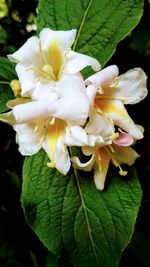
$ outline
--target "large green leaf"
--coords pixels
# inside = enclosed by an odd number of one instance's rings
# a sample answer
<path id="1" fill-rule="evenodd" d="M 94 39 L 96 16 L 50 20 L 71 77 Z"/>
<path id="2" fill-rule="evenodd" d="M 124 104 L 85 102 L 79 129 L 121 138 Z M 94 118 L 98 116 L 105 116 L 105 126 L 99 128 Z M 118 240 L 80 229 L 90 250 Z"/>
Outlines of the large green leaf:
<path id="1" fill-rule="evenodd" d="M 140 19 L 142 14 L 144 1 L 142 0 L 96 0 L 64 0 L 66 1 L 58 0 L 39 0 L 38 15 L 38 32 L 44 27 L 48 27 L 55 30 L 66 30 L 76 28 L 78 31 L 75 42 L 73 48 L 77 51 L 97 58 L 101 63 L 103 67 L 115 51 L 117 45 L 124 37 L 130 33 L 132 29 L 136 26 Z"/>
<path id="2" fill-rule="evenodd" d="M 7 101 L 13 98 L 14 98 L 14 96 L 9 84 L 12 81 L 10 80 L 16 79 L 15 64 L 9 61 L 8 59 L 0 57 L 0 113 L 1 113 L 7 110 L 9 108 L 6 105 Z"/>
<path id="3" fill-rule="evenodd" d="M 26 158 L 24 165 L 23 178 L 22 203 L 26 218 L 30 226 L 36 233 L 47 248 L 53 253 L 60 256 L 64 250 L 68 258 L 73 265 L 79 267 L 89 266 L 96 267 L 116 267 L 119 261 L 122 252 L 131 239 L 141 199 L 141 189 L 134 169 L 130 170 L 129 175 L 125 178 L 113 175 L 110 180 L 108 187 L 105 191 L 101 192 L 96 189 L 92 178 L 86 173 L 78 172 L 71 170 L 69 174 L 65 176 L 61 175 L 56 169 L 49 169 L 46 164 L 48 159 L 45 153 L 42 151 L 34 156 Z"/>

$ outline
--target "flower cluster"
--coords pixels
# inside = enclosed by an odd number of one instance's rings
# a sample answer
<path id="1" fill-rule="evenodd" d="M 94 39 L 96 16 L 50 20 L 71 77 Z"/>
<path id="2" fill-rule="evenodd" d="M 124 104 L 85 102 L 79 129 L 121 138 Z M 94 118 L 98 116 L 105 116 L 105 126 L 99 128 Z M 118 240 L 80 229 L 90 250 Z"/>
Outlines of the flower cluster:
<path id="1" fill-rule="evenodd" d="M 0 120 L 12 124 L 16 132 L 16 140 L 19 146 L 19 150 L 22 155 L 33 155 L 43 148 L 49 157 L 48 167 L 56 167 L 62 174 L 66 175 L 70 168 L 72 162 L 73 167 L 79 169 L 87 171 L 94 169 L 94 180 L 96 187 L 100 190 L 104 189 L 104 184 L 110 160 L 118 169 L 121 176 L 128 173 L 121 168 L 122 164 L 132 165 L 138 155 L 130 146 L 143 137 L 143 128 L 133 122 L 125 108 L 125 104 L 134 104 L 142 100 L 147 95 L 146 82 L 146 76 L 143 70 L 139 68 L 135 68 L 119 76 L 117 66 L 112 65 L 100 71 L 100 63 L 94 58 L 75 52 L 70 49 L 75 39 L 76 34 L 76 30 L 64 31 L 55 31 L 45 28 L 41 32 L 39 37 L 31 37 L 27 41 L 18 51 L 8 57 L 11 61 L 16 62 L 16 70 L 19 80 L 11 82 L 11 86 L 17 99 L 8 101 L 9 112 L 0 115 Z M 74 156 L 70 158 L 68 150 L 69 146 L 77 146 L 81 147 L 83 154 L 90 157 L 86 163 L 82 163 L 79 158 Z M 96 73 L 85 80 L 79 71 L 90 65 Z"/>

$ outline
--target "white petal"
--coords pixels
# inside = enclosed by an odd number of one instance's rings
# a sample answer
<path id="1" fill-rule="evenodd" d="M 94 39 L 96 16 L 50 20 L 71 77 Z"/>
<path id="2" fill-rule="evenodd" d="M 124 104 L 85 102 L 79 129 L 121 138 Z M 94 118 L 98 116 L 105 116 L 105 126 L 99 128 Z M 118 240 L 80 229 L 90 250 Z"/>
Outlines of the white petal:
<path id="1" fill-rule="evenodd" d="M 54 125 L 55 129 L 51 129 L 53 128 L 53 126 L 49 126 L 49 130 L 46 132 L 45 137 L 42 143 L 42 146 L 45 151 L 50 159 L 52 163 L 62 174 L 67 175 L 65 174 L 69 171 L 71 163 L 70 162 L 69 154 L 67 148 L 64 144 L 64 131 L 61 127 L 60 123 L 59 121 L 59 125 Z"/>
<path id="2" fill-rule="evenodd" d="M 94 106 L 94 101 L 97 90 L 97 88 L 92 85 L 88 85 L 90 86 L 87 86 L 86 91 L 86 93 L 88 97 L 91 108 Z"/>
<path id="3" fill-rule="evenodd" d="M 54 163 L 56 164 L 56 168 L 63 174 L 66 175 L 69 170 L 71 165 L 70 160 L 70 159 L 67 147 L 64 143 L 63 137 L 60 137 L 57 142 L 56 145 L 54 157 Z"/>
<path id="4" fill-rule="evenodd" d="M 144 71 L 140 68 L 135 68 L 130 70 L 124 74 L 119 76 L 117 80 L 117 84 L 113 89 L 112 87 L 114 97 L 121 97 L 124 104 L 134 104 L 139 102 L 147 96 L 148 91 L 146 87 L 147 76 L 146 75 Z"/>
<path id="5" fill-rule="evenodd" d="M 84 84 L 84 83 L 80 76 L 76 75 L 67 75 L 63 77 L 59 83 L 57 83 L 55 89 L 58 94 L 59 98 L 58 100 L 51 102 L 50 106 L 49 107 L 49 111 L 51 115 L 61 119 L 63 119 L 74 125 L 83 125 L 85 122 L 87 118 L 89 111 L 89 101 L 85 91 L 86 90 Z"/>
<path id="6" fill-rule="evenodd" d="M 80 71 L 86 67 L 89 66 L 91 66 L 94 71 L 96 71 L 100 70 L 101 67 L 99 62 L 95 59 L 89 56 L 85 55 L 72 51 L 70 51 L 67 55 L 67 59 L 66 63 L 64 67 L 67 72 L 70 73 L 75 73 Z"/>
<path id="7" fill-rule="evenodd" d="M 19 150 L 22 155 L 32 155 L 36 153 L 40 150 L 41 146 L 41 145 L 45 131 L 45 121 L 40 121 L 36 124 L 32 123 L 16 124 L 14 127 L 15 131 L 17 132 L 16 137 L 16 142 L 17 142 L 19 146 Z"/>
<path id="8" fill-rule="evenodd" d="M 102 114 L 98 113 L 95 110 L 91 116 L 89 121 L 86 126 L 85 129 L 88 134 L 99 135 L 100 135 L 104 138 L 107 138 L 111 136 L 114 132 L 115 131 L 113 122 L 109 119 L 110 118 L 103 113 Z"/>
<path id="9" fill-rule="evenodd" d="M 38 120 L 44 118 L 50 117 L 49 112 L 49 102 L 39 101 L 37 102 L 31 102 L 23 104 L 18 105 L 13 108 L 13 114 L 17 122 L 17 123 L 32 122 L 36 120 Z"/>
<path id="10" fill-rule="evenodd" d="M 73 167 L 76 169 L 78 169 L 86 171 L 91 171 L 95 162 L 95 155 L 92 155 L 92 156 L 89 161 L 88 161 L 85 163 L 81 163 L 80 159 L 79 158 L 75 156 L 71 157 L 71 161 L 73 162 Z"/>
<path id="11" fill-rule="evenodd" d="M 30 97 L 30 93 L 29 91 L 33 89 L 34 87 L 35 89 L 36 83 L 36 76 L 34 72 L 30 70 L 26 70 L 28 69 L 26 65 L 21 63 L 18 63 L 16 66 L 16 71 L 19 78 L 19 79 L 21 86 L 21 96 L 24 97 Z"/>
<path id="12" fill-rule="evenodd" d="M 114 79 L 118 76 L 119 70 L 118 72 L 118 67 L 116 65 L 112 65 L 108 67 L 91 76 L 85 80 L 85 84 L 88 85 L 93 84 L 93 86 L 94 86 L 98 89 L 100 87 L 107 86 L 111 85 L 114 81 Z"/>
<path id="13" fill-rule="evenodd" d="M 105 150 L 106 149 L 100 149 L 99 152 L 100 157 L 100 161 L 97 161 L 95 165 L 94 166 L 94 180 L 96 187 L 98 190 L 102 190 L 104 189 L 104 185 L 108 169 L 110 160 L 110 158 Z"/>
<path id="14" fill-rule="evenodd" d="M 37 66 L 40 62 L 39 47 L 39 41 L 38 37 L 32 36 L 34 37 L 29 38 L 26 42 L 21 48 L 11 55 L 8 55 L 9 60 L 16 62 L 21 62 L 28 65 L 33 65 L 37 64 Z"/>
<path id="15" fill-rule="evenodd" d="M 33 100 L 42 101 L 53 101 L 57 99 L 58 98 L 58 94 L 55 90 L 55 84 L 47 82 L 48 81 L 44 80 L 42 81 L 38 81 L 36 84 L 36 88 L 30 92 L 31 96 Z"/>
<path id="16" fill-rule="evenodd" d="M 96 100 L 96 104 L 99 106 L 102 111 L 108 113 L 114 122 L 114 124 L 118 126 L 127 132 L 134 138 L 136 139 L 140 139 L 143 138 L 143 134 L 141 130 L 142 129 L 139 129 L 130 117 L 127 112 L 122 102 L 118 100 L 107 100 L 101 99 L 103 100 Z"/>
<path id="17" fill-rule="evenodd" d="M 84 129 L 77 125 L 73 126 L 67 127 L 66 132 L 64 139 L 65 140 L 65 144 L 69 146 L 82 146 L 88 143 L 88 140 L 87 135 Z"/>
<path id="18" fill-rule="evenodd" d="M 40 38 L 41 42 L 42 50 L 46 52 L 49 48 L 50 47 L 52 42 L 55 41 L 56 41 L 62 53 L 69 49 L 74 41 L 76 35 L 76 31 L 77 30 L 73 29 L 69 31 L 55 31 L 48 28 L 44 28 L 40 33 Z"/>
<path id="19" fill-rule="evenodd" d="M 115 153 L 115 157 L 117 161 L 121 164 L 126 164 L 130 166 L 131 166 L 139 156 L 139 155 L 135 150 L 130 147 L 125 147 L 119 146 L 114 144 L 113 146 Z"/>

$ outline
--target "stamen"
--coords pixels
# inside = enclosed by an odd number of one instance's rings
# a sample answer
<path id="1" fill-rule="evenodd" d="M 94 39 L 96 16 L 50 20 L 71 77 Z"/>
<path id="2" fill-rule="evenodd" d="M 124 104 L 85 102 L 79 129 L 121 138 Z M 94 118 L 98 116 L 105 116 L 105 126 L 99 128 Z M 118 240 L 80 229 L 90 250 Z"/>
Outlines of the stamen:
<path id="1" fill-rule="evenodd" d="M 47 165 L 49 168 L 55 168 L 56 164 L 53 162 L 48 162 Z"/>
<path id="2" fill-rule="evenodd" d="M 122 176 L 126 176 L 128 172 L 123 170 L 120 165 L 119 163 L 115 158 L 113 154 L 115 153 L 115 152 L 112 146 L 110 144 L 107 148 L 106 146 L 105 149 L 109 156 L 112 162 L 115 166 L 119 168 L 119 174 Z"/>
<path id="3" fill-rule="evenodd" d="M 21 86 L 19 80 L 15 80 L 15 79 L 11 81 L 10 86 L 13 92 L 15 97 L 19 97 L 21 94 Z"/>
<path id="4" fill-rule="evenodd" d="M 55 123 L 56 118 L 54 117 L 52 117 L 49 124 L 52 125 L 56 124 Z"/>
<path id="5" fill-rule="evenodd" d="M 99 86 L 98 91 L 98 92 L 100 95 L 104 94 L 104 91 L 101 86 L 100 88 Z"/>

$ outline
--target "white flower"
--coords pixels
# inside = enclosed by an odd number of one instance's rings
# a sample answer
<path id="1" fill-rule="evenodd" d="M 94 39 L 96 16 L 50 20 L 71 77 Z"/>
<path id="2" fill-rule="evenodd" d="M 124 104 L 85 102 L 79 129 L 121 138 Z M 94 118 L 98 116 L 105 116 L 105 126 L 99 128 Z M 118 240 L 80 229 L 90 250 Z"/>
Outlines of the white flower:
<path id="1" fill-rule="evenodd" d="M 80 71 L 87 66 L 91 66 L 97 72 L 100 68 L 100 63 L 95 59 L 90 57 L 70 50 L 70 48 L 75 39 L 76 34 L 76 30 L 64 31 L 55 31 L 45 28 L 40 32 L 39 38 L 34 36 L 28 39 L 26 43 L 16 52 L 13 54 L 8 56 L 9 59 L 17 63 L 16 68 L 17 73 L 21 84 L 21 97 L 30 97 L 35 100 L 53 100 L 58 98 L 63 86 L 63 84 L 59 82 L 66 76 L 68 81 L 68 86 L 73 87 L 76 81 L 74 79 L 75 75 L 79 75 Z M 81 81 L 83 79 L 80 74 Z"/>
<path id="2" fill-rule="evenodd" d="M 133 142 L 133 138 L 126 133 L 120 133 L 119 136 L 114 139 L 112 135 L 112 144 L 106 144 L 102 146 L 98 145 L 93 146 L 95 147 L 89 146 L 82 147 L 83 154 L 87 155 L 91 155 L 91 157 L 89 161 L 85 163 L 82 163 L 79 159 L 79 158 L 75 156 L 70 159 L 73 163 L 73 167 L 82 170 L 86 171 L 90 171 L 94 168 L 94 181 L 97 189 L 99 190 L 103 190 L 108 169 L 110 161 L 117 167 L 119 168 L 119 174 L 123 176 L 127 175 L 127 171 L 125 171 L 121 168 L 121 164 L 126 164 L 130 166 L 134 163 L 137 157 L 139 157 L 135 150 L 134 150 L 130 147 L 129 147 Z"/>
<path id="3" fill-rule="evenodd" d="M 143 137 L 143 132 L 140 127 L 135 124 L 128 114 L 123 104 L 133 104 L 137 103 L 146 97 L 147 93 L 146 82 L 146 76 L 143 70 L 139 68 L 135 68 L 130 70 L 122 75 L 118 76 L 118 69 L 116 65 L 112 65 L 95 74 L 88 78 L 85 82 L 87 86 L 88 91 L 94 87 L 98 92 L 95 99 L 94 104 L 99 110 L 108 114 L 112 119 L 116 125 L 127 132 L 136 139 L 139 139 Z"/>

